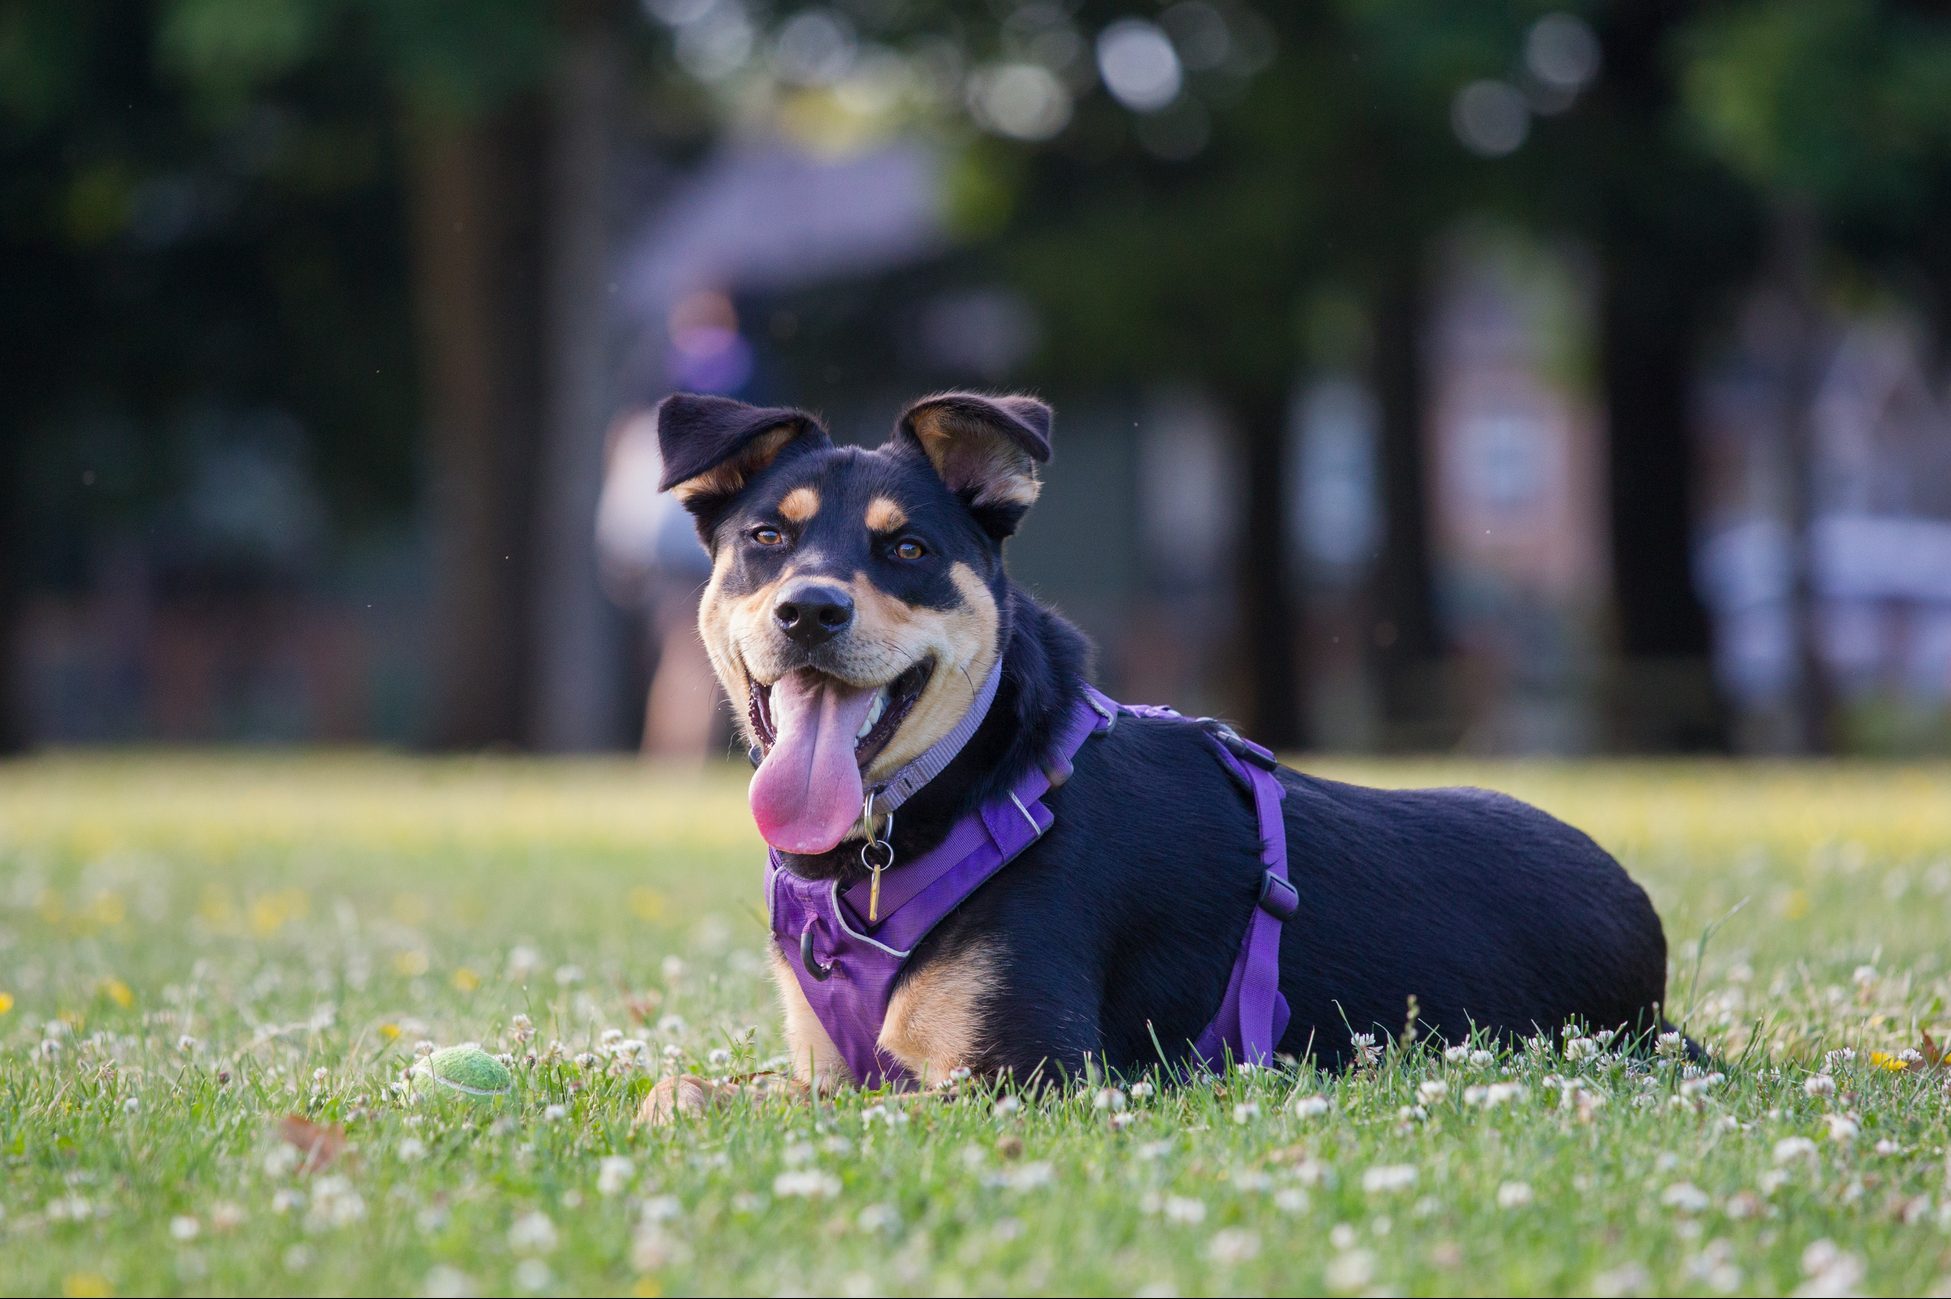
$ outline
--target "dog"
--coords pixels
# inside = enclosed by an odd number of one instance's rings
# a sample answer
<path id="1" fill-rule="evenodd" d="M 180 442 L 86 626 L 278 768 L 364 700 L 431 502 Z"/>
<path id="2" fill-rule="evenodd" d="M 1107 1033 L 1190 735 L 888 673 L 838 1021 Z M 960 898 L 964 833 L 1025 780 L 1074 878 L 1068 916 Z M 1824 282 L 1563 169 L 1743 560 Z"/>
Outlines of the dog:
<path id="1" fill-rule="evenodd" d="M 1040 493 L 1052 411 L 1032 397 L 949 393 L 921 399 L 881 447 L 837 446 L 815 416 L 797 409 L 753 407 L 724 397 L 667 397 L 657 412 L 665 488 L 685 505 L 711 558 L 698 626 L 756 763 L 749 802 L 771 851 L 772 959 L 794 1074 L 801 1089 L 897 1079 L 927 1085 L 965 1076 L 1021 1081 L 1185 1067 L 1198 1037 L 1229 997 L 1269 895 L 1272 856 L 1292 895 L 1267 926 L 1277 947 L 1277 997 L 1285 1012 L 1260 1047 L 1336 1069 L 1413 1021 L 1425 1039 L 1466 1041 L 1475 1032 L 1508 1041 L 1570 1024 L 1644 1037 L 1663 1028 L 1667 948 L 1661 923 L 1644 891 L 1588 836 L 1531 806 L 1479 789 L 1374 790 L 1263 763 L 1271 777 L 1258 821 L 1232 732 L 1158 709 L 1106 710 L 1088 684 L 1092 650 L 1078 629 L 1013 583 L 1003 552 Z M 879 868 L 936 856 L 956 829 L 1024 786 L 1044 791 L 1017 853 L 953 903 L 902 955 L 880 992 L 879 1024 L 836 1026 L 833 1008 L 812 1003 L 850 977 L 779 921 L 780 885 L 820 901 L 870 956 L 868 913 L 881 905 Z M 644 1105 L 647 1120 L 712 1103 L 719 1088 L 698 1079 L 668 1079 Z M 871 799 L 953 740 L 953 751 L 894 813 Z M 845 1049 L 847 1032 L 865 1032 L 886 1070 Z M 1066 719 L 1104 716 L 1080 742 Z M 1263 947 L 1267 981 L 1275 978 L 1274 946 Z"/>

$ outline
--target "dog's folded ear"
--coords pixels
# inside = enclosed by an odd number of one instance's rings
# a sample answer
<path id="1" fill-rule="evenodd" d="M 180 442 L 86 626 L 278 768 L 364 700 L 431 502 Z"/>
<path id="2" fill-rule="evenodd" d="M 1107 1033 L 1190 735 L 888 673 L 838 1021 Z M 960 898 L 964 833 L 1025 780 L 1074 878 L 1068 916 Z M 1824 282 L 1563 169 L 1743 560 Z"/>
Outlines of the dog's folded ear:
<path id="1" fill-rule="evenodd" d="M 736 493 L 756 474 L 774 461 L 788 446 L 829 446 L 828 433 L 815 417 L 794 408 L 758 407 L 721 396 L 678 393 L 665 398 L 656 409 L 657 430 L 663 469 L 659 490 L 670 491 L 701 519 Z"/>
<path id="2" fill-rule="evenodd" d="M 947 486 L 959 495 L 993 536 L 1011 536 L 1042 489 L 1035 467 L 1050 460 L 1052 411 L 1044 402 L 1030 396 L 986 396 L 968 393 L 950 393 L 927 397 L 911 405 L 899 419 L 897 437 L 922 451 Z"/>

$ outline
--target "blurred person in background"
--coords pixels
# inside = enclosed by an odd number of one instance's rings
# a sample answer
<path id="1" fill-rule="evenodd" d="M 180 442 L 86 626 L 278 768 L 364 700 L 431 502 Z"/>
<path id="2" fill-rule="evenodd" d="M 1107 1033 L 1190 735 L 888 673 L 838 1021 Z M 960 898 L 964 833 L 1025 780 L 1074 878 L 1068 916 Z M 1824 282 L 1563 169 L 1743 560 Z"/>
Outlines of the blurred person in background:
<path id="1" fill-rule="evenodd" d="M 700 761 L 722 747 L 718 689 L 696 629 L 697 604 L 711 566 L 697 542 L 689 516 L 674 499 L 657 491 L 661 470 L 654 406 L 639 404 L 620 413 L 607 435 L 604 478 L 596 516 L 596 544 L 603 586 L 612 600 L 641 619 L 649 678 L 641 744 L 644 755 L 667 760 Z"/>

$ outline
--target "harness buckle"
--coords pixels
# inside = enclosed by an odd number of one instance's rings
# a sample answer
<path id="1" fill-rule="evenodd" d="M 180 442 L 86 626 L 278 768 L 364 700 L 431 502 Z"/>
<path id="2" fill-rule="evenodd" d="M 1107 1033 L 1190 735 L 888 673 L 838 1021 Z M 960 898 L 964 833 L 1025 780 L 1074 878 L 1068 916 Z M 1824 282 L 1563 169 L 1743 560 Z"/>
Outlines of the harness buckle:
<path id="1" fill-rule="evenodd" d="M 1203 718 L 1201 723 L 1208 732 L 1235 757 L 1272 773 L 1279 771 L 1279 761 L 1270 751 L 1244 738 L 1229 724 L 1216 718 Z"/>
<path id="2" fill-rule="evenodd" d="M 1298 890 L 1293 883 L 1269 869 L 1264 872 L 1257 902 L 1258 907 L 1284 924 L 1299 912 L 1300 901 Z"/>

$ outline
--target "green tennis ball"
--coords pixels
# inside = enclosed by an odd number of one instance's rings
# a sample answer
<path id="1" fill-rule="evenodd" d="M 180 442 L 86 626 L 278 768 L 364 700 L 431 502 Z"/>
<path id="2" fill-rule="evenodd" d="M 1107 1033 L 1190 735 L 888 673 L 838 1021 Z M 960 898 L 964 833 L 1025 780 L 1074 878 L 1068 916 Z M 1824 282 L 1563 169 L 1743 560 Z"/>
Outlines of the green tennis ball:
<path id="1" fill-rule="evenodd" d="M 479 1098 L 504 1097 L 513 1087 L 513 1077 L 509 1069 L 493 1056 L 473 1044 L 439 1049 L 416 1064 L 412 1071 L 412 1078 L 428 1090 Z"/>

